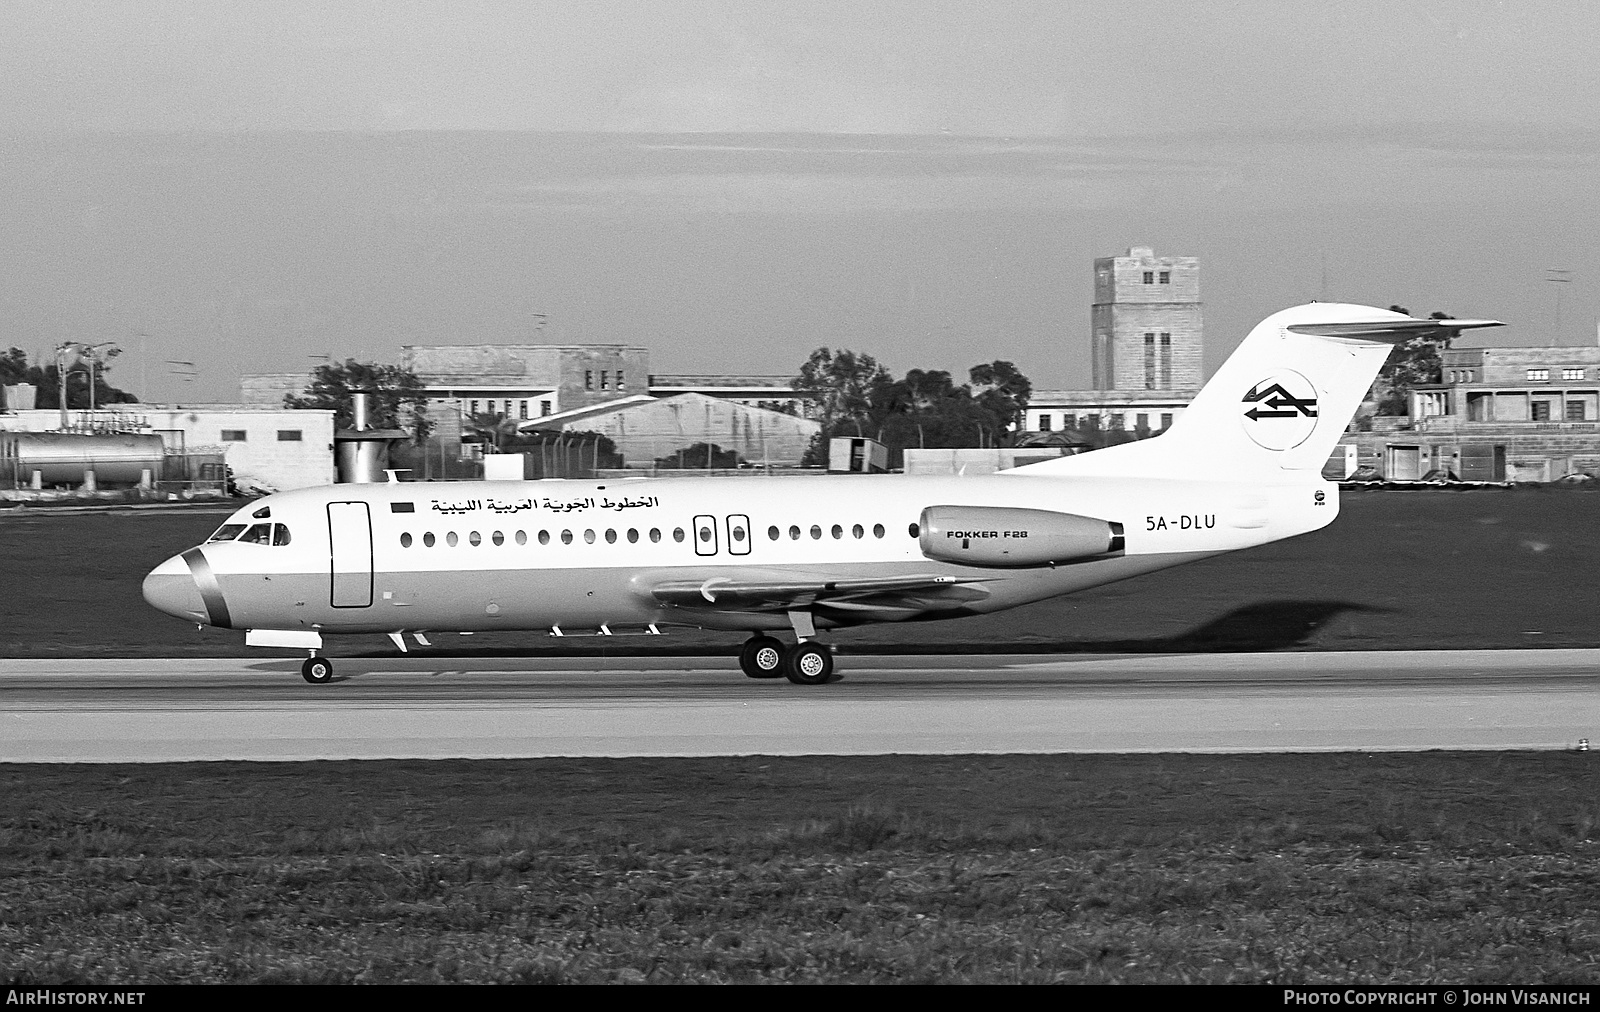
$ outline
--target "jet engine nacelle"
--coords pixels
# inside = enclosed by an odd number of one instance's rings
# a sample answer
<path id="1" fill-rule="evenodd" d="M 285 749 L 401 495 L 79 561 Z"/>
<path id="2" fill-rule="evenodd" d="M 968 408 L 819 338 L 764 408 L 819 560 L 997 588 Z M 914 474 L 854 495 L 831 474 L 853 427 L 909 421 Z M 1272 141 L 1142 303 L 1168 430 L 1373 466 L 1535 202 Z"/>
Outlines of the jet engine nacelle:
<path id="1" fill-rule="evenodd" d="M 1123 524 L 1079 515 L 1037 509 L 941 505 L 927 507 L 921 512 L 919 542 L 923 554 L 930 559 L 964 565 L 1001 568 L 1031 567 L 1119 554 L 1125 549 Z"/>

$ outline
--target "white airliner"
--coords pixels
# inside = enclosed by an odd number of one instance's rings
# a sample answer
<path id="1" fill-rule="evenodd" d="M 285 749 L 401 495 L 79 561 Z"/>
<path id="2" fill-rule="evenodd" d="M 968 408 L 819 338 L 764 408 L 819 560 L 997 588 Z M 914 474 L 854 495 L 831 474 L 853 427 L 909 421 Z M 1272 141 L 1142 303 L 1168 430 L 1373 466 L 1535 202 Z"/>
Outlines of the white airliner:
<path id="1" fill-rule="evenodd" d="M 1157 437 L 980 477 L 822 476 L 346 484 L 272 494 L 239 510 L 206 542 L 162 563 L 144 580 L 144 598 L 162 612 L 201 624 L 245 630 L 247 645 L 309 650 L 301 673 L 310 683 L 330 682 L 333 665 L 319 652 L 328 633 L 386 633 L 403 652 L 407 633 L 425 646 L 432 631 L 534 630 L 553 635 L 657 634 L 663 625 L 751 632 L 739 658 L 745 674 L 816 685 L 832 679 L 833 658 L 817 631 L 876 622 L 924 621 L 993 612 L 1323 528 L 1338 514 L 1338 488 L 1319 473 L 1394 343 L 1423 333 L 1500 325 L 1488 320 L 1420 320 L 1372 307 L 1312 303 L 1278 312 L 1255 327 L 1169 430 Z"/>

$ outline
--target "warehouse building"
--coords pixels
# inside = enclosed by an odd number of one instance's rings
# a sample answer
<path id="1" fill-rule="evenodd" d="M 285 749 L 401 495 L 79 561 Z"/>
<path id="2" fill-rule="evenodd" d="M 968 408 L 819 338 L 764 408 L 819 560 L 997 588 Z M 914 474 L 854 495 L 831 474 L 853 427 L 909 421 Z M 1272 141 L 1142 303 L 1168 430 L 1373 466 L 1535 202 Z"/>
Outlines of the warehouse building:
<path id="1" fill-rule="evenodd" d="M 1441 354 L 1442 383 L 1420 386 L 1411 391 L 1409 417 L 1377 417 L 1367 420 L 1370 430 L 1351 433 L 1343 442 L 1356 448 L 1355 466 L 1397 481 L 1448 474 L 1463 479 L 1550 481 L 1575 473 L 1600 474 L 1600 337 L 1593 346 L 1469 347 L 1444 349 Z"/>

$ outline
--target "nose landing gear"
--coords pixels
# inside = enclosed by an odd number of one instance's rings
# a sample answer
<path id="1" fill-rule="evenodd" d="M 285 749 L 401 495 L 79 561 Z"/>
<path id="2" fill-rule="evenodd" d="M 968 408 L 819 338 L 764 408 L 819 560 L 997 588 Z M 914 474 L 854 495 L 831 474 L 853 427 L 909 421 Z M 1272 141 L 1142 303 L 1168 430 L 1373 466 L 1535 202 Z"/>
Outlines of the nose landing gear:
<path id="1" fill-rule="evenodd" d="M 306 682 L 317 684 L 324 684 L 330 682 L 333 676 L 333 666 L 328 659 L 317 655 L 313 655 L 302 663 L 302 676 Z"/>

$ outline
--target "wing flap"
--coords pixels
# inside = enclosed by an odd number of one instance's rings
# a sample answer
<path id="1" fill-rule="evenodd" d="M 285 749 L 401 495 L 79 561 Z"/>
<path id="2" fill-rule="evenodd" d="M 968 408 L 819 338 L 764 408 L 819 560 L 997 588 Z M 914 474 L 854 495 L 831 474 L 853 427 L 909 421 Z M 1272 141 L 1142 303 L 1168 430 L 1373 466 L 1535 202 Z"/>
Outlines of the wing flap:
<path id="1" fill-rule="evenodd" d="M 866 598 L 946 591 L 963 584 L 980 583 L 982 579 L 929 574 L 913 574 L 903 576 L 831 580 L 815 579 L 778 580 L 752 580 L 723 576 L 663 582 L 650 588 L 649 592 L 659 602 L 680 607 L 749 611 L 776 611 L 816 606 L 839 607 Z"/>

